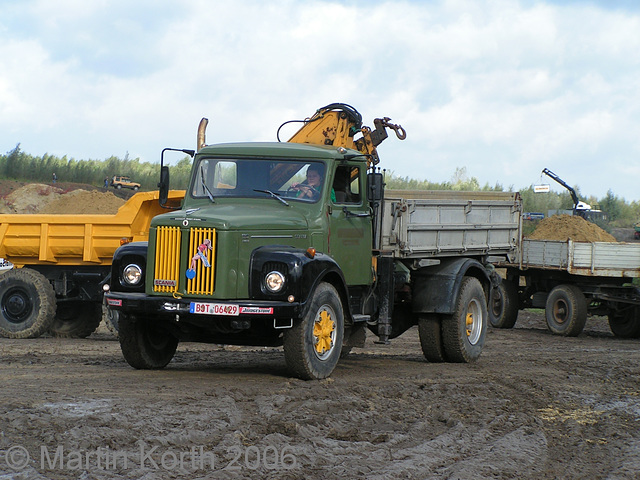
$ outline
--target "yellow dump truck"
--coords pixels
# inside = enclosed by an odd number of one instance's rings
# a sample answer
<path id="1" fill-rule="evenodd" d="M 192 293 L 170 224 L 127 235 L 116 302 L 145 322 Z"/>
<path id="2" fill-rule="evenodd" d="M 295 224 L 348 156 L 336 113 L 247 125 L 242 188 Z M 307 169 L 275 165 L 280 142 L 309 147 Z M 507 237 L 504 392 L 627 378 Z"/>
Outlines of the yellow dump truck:
<path id="1" fill-rule="evenodd" d="M 107 280 L 115 250 L 123 244 L 147 240 L 151 218 L 168 210 L 159 207 L 158 191 L 136 193 L 114 215 L 32 214 L 0 214 L 0 257 L 12 263 L 14 268 L 0 273 L 0 336 L 11 338 L 35 338 L 48 331 L 58 336 L 87 336 L 95 330 L 102 319 L 102 285 Z M 179 206 L 184 196 L 184 191 L 175 190 L 168 193 L 173 206 Z"/>

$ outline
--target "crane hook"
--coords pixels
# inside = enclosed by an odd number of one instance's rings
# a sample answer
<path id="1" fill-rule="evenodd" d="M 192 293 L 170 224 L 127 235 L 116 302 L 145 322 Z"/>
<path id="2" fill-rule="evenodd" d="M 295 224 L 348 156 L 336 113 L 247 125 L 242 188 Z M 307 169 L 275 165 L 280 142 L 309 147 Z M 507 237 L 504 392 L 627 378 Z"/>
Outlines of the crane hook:
<path id="1" fill-rule="evenodd" d="M 402 140 L 406 139 L 406 132 L 402 126 L 390 123 L 391 118 L 385 116 L 382 120 L 382 125 L 391 129 L 394 130 L 395 133 L 398 139 Z"/>

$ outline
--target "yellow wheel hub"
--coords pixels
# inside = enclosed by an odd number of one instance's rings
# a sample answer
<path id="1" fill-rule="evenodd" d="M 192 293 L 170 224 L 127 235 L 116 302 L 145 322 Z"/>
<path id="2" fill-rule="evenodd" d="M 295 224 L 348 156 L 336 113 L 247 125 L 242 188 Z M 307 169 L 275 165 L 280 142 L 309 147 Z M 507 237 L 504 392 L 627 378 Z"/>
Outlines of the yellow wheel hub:
<path id="1" fill-rule="evenodd" d="M 335 329 L 335 323 L 328 311 L 321 311 L 314 325 L 313 334 L 316 342 L 315 345 L 315 349 L 318 354 L 323 354 L 333 347 L 332 335 Z"/>
<path id="2" fill-rule="evenodd" d="M 474 318 L 472 313 L 467 313 L 466 318 L 466 333 L 468 337 L 471 336 L 473 323 L 474 323 Z"/>

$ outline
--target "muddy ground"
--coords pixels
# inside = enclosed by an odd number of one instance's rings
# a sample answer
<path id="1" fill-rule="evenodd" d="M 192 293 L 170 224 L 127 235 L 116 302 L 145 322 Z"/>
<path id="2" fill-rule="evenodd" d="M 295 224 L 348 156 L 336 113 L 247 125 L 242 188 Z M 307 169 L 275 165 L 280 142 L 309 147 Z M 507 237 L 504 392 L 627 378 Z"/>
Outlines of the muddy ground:
<path id="1" fill-rule="evenodd" d="M 423 360 L 415 328 L 386 346 L 371 342 L 340 362 L 330 380 L 305 382 L 288 376 L 281 349 L 181 344 L 173 361 L 162 371 L 135 371 L 122 358 L 117 340 L 103 328 L 86 339 L 41 338 L 30 340 L 0 339 L 0 479 L 262 478 L 473 479 L 638 479 L 640 462 L 640 343 L 636 340 L 619 340 L 609 333 L 605 318 L 590 318 L 584 333 L 576 338 L 560 338 L 547 333 L 541 313 L 522 312 L 514 330 L 490 330 L 482 357 L 476 364 L 431 364 Z"/>

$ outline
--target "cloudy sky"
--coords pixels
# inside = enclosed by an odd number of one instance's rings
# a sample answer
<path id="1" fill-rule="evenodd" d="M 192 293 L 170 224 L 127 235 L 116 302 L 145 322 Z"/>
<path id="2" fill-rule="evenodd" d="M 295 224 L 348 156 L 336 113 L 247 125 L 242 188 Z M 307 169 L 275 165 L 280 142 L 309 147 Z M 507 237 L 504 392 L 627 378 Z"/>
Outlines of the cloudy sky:
<path id="1" fill-rule="evenodd" d="M 468 174 L 485 183 L 518 189 L 549 182 L 557 192 L 563 189 L 539 173 L 547 166 L 586 196 L 604 197 L 609 189 L 627 201 L 640 200 L 640 1 L 435 0 L 431 1 L 327 0 L 214 1 L 208 0 L 0 0 L 0 153 L 5 153 L 20 143 L 23 151 L 34 155 L 51 154 L 82 159 L 104 159 L 114 155 L 156 162 L 163 147 L 195 148 L 197 124 L 202 116 L 210 119 L 207 142 L 275 140 L 276 129 L 285 120 L 309 117 L 320 107 L 337 101 L 353 105 L 371 127 L 374 118 L 388 116 L 408 131 L 403 143 L 392 136 L 379 147 L 383 166 L 398 175 L 437 182 L 450 181 L 457 167 L 465 167 Z"/>

